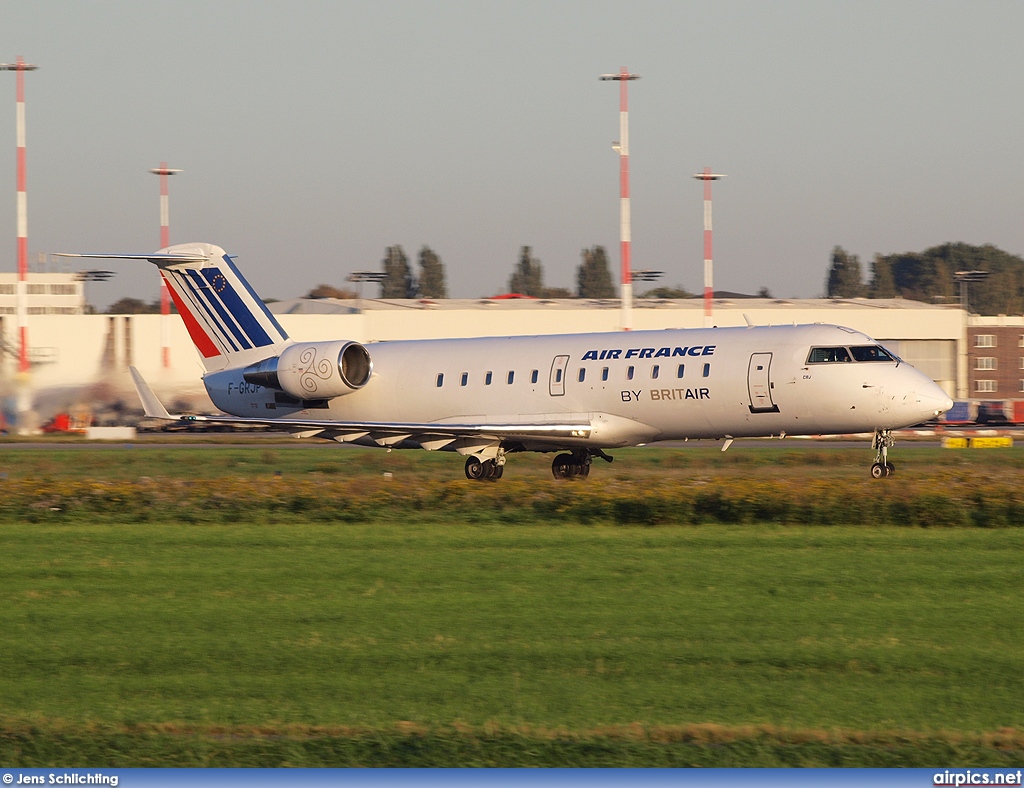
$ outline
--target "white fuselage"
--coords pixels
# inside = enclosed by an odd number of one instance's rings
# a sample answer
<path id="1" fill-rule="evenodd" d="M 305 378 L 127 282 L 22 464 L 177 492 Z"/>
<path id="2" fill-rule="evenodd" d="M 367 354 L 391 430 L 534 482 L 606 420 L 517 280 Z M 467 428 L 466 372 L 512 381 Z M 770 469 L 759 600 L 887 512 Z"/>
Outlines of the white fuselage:
<path id="1" fill-rule="evenodd" d="M 245 382 L 240 368 L 209 373 L 203 378 L 213 402 L 227 413 L 243 417 L 375 422 L 456 423 L 508 423 L 572 418 L 590 422 L 593 429 L 581 446 L 612 447 L 662 440 L 865 432 L 910 426 L 935 417 L 953 404 L 934 382 L 907 363 L 891 361 L 852 361 L 844 363 L 808 363 L 810 348 L 876 345 L 865 334 L 836 326 L 806 325 L 623 332 L 617 333 L 382 342 L 367 344 L 374 374 L 362 389 L 324 401 L 296 402 L 271 389 Z"/>

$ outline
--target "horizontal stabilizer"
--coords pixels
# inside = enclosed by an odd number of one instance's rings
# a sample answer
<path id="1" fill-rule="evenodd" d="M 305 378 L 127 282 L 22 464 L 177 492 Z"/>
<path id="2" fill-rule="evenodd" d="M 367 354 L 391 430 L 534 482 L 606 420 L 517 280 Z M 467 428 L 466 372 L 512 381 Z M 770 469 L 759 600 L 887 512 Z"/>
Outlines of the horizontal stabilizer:
<path id="1" fill-rule="evenodd" d="M 119 254 L 121 253 L 55 253 L 53 256 L 81 258 L 137 260 L 145 260 L 162 267 L 162 264 L 177 263 L 204 263 L 209 261 L 211 257 L 199 253 L 195 254 L 177 253 Z"/>
<path id="2" fill-rule="evenodd" d="M 146 417 L 165 420 L 174 420 L 178 417 L 171 416 L 156 396 L 142 376 L 134 366 L 130 366 L 129 369 L 138 394 L 143 404 Z"/>

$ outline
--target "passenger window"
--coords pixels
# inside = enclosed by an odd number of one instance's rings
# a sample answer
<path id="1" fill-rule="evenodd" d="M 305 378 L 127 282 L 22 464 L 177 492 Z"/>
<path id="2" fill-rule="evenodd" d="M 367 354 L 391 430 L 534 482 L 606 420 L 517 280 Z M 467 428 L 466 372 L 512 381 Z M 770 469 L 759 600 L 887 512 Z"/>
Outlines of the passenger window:
<path id="1" fill-rule="evenodd" d="M 809 354 L 807 363 L 831 363 L 848 362 L 853 361 L 845 347 L 820 347 L 818 348 L 812 348 Z"/>
<path id="2" fill-rule="evenodd" d="M 578 381 L 580 382 L 584 382 L 585 378 L 586 371 L 585 368 L 580 368 L 578 375 Z"/>
<path id="3" fill-rule="evenodd" d="M 605 366 L 602 370 L 602 378 L 601 376 L 602 381 L 607 381 L 609 376 L 609 368 Z M 1021 367 L 1024 368 L 1024 366 Z"/>
<path id="4" fill-rule="evenodd" d="M 436 386 L 438 387 L 442 387 L 443 385 L 444 376 L 442 372 L 437 375 L 436 382 Z"/>
<path id="5" fill-rule="evenodd" d="M 536 384 L 538 381 L 538 374 L 539 376 L 538 369 L 537 371 L 536 369 L 532 371 L 531 376 L 531 383 Z"/>
<path id="6" fill-rule="evenodd" d="M 461 377 L 461 386 L 466 386 L 468 383 L 468 373 L 464 372 Z"/>
<path id="7" fill-rule="evenodd" d="M 677 378 L 682 379 L 684 376 L 684 366 L 683 364 L 679 364 L 677 368 Z"/>
<path id="8" fill-rule="evenodd" d="M 854 346 L 849 349 L 856 361 L 861 362 L 888 361 L 891 362 L 896 360 L 890 353 L 880 346 L 876 345 L 868 346 Z"/>
<path id="9" fill-rule="evenodd" d="M 561 383 L 562 381 L 563 370 L 560 368 L 556 369 L 555 380 L 556 383 Z"/>
<path id="10" fill-rule="evenodd" d="M 708 376 L 709 378 L 710 370 L 710 364 L 706 362 L 703 366 L 703 377 L 707 378 Z"/>
<path id="11" fill-rule="evenodd" d="M 651 378 L 656 379 L 659 377 L 660 365 L 653 365 L 651 372 Z"/>
<path id="12" fill-rule="evenodd" d="M 507 384 L 511 385 L 513 383 L 514 379 L 514 371 L 509 371 L 507 375 Z"/>
<path id="13" fill-rule="evenodd" d="M 491 385 L 492 381 L 492 373 L 493 372 L 489 371 L 485 373 L 485 385 Z"/>
<path id="14" fill-rule="evenodd" d="M 626 376 L 627 380 L 632 380 L 634 376 L 634 367 L 632 366 L 628 366 Z"/>

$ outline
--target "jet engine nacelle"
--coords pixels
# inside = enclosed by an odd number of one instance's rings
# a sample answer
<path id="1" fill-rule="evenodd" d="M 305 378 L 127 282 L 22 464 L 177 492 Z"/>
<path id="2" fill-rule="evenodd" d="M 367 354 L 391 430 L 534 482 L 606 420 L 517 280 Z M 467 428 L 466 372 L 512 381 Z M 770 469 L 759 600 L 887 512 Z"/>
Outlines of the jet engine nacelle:
<path id="1" fill-rule="evenodd" d="M 365 347 L 356 342 L 340 340 L 327 342 L 300 343 L 289 346 L 279 356 L 261 361 L 246 368 L 243 373 L 244 379 L 248 382 L 279 390 L 301 400 L 328 399 L 348 394 L 365 386 L 372 374 L 372 361 Z"/>

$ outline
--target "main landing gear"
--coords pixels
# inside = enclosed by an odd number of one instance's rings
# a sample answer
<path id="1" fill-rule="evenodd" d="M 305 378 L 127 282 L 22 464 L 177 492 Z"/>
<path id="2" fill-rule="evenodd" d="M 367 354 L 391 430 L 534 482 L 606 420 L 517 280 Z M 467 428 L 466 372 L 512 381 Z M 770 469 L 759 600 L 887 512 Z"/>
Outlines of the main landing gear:
<path id="1" fill-rule="evenodd" d="M 552 462 L 552 472 L 555 479 L 562 480 L 579 477 L 585 478 L 589 475 L 592 458 L 598 457 L 612 463 L 613 458 L 600 449 L 578 449 L 570 453 L 558 454 Z M 467 479 L 479 481 L 496 481 L 502 477 L 505 461 L 505 451 L 500 449 L 498 455 L 492 459 L 482 459 L 477 456 L 469 456 L 464 466 Z"/>
<path id="2" fill-rule="evenodd" d="M 560 480 L 564 480 L 579 476 L 584 478 L 588 476 L 590 471 L 591 459 L 589 455 L 582 456 L 571 454 L 560 454 L 555 457 L 552 463 L 552 473 L 555 479 Z"/>
<path id="3" fill-rule="evenodd" d="M 870 471 L 873 478 L 880 478 L 892 476 L 895 471 L 895 466 L 887 460 L 887 455 L 888 449 L 894 446 L 895 442 L 890 430 L 876 430 L 872 440 L 872 448 L 876 450 L 876 457 Z"/>
<path id="4" fill-rule="evenodd" d="M 495 481 L 501 478 L 503 474 L 504 461 L 504 457 L 500 457 L 500 462 L 496 459 L 481 460 L 473 455 L 467 458 L 465 466 L 465 473 L 467 478 L 473 480 L 486 480 Z"/>
<path id="5" fill-rule="evenodd" d="M 562 480 L 578 477 L 586 478 L 589 474 L 593 455 L 612 463 L 613 458 L 597 448 L 597 450 L 578 450 L 570 454 L 560 454 L 555 457 L 552 463 L 552 473 L 555 479 Z"/>

